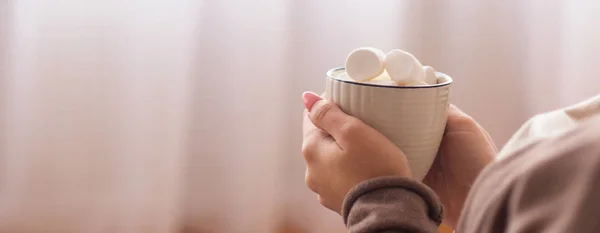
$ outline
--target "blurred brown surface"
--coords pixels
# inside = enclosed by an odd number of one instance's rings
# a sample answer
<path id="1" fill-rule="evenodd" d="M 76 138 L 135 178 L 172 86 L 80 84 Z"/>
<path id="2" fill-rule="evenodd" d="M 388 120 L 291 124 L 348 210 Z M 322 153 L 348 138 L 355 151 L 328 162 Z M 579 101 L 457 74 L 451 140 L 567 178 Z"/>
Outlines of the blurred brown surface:
<path id="1" fill-rule="evenodd" d="M 453 231 L 452 229 L 443 225 L 442 225 L 439 230 L 440 233 L 452 233 Z"/>

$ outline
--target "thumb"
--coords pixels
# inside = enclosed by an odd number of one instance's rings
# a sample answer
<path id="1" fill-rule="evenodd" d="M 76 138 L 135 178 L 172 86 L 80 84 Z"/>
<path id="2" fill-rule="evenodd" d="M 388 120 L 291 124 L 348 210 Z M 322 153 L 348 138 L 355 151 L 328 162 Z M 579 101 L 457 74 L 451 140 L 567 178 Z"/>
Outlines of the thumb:
<path id="1" fill-rule="evenodd" d="M 334 103 L 323 99 L 314 93 L 310 92 L 304 92 L 303 95 L 305 106 L 309 112 L 309 117 L 314 125 L 332 136 L 338 141 L 341 137 L 342 128 L 349 123 L 352 117 L 346 114 Z"/>
<path id="2" fill-rule="evenodd" d="M 496 153 L 497 151 L 496 146 L 492 138 L 488 132 L 482 127 L 470 116 L 451 103 L 448 110 L 448 117 L 446 126 L 446 130 L 445 134 L 456 132 L 471 132 L 481 136 L 486 139 L 489 145 L 491 145 Z"/>

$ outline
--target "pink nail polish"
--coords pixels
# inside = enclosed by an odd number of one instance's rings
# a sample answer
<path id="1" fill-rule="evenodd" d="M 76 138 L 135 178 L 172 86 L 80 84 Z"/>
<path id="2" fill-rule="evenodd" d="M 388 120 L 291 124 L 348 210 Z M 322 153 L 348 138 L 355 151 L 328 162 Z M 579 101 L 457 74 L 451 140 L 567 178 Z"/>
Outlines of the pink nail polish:
<path id="1" fill-rule="evenodd" d="M 308 91 L 307 91 L 302 94 L 303 99 L 304 103 L 306 109 L 310 112 L 312 108 L 315 103 L 322 99 L 320 96 L 312 92 Z"/>

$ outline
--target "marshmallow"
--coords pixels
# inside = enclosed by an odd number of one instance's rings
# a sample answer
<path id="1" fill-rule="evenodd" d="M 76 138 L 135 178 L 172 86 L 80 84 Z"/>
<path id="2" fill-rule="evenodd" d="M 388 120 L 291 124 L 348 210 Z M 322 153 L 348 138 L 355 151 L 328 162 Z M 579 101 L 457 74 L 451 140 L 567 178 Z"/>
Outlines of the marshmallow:
<path id="1" fill-rule="evenodd" d="M 353 50 L 348 56 L 346 60 L 346 72 L 353 80 L 358 81 L 365 81 L 370 80 L 380 75 L 384 70 L 385 53 L 378 49 L 369 47 L 363 47 Z"/>
<path id="2" fill-rule="evenodd" d="M 371 80 L 391 80 L 391 78 L 387 72 L 387 71 L 384 70 L 380 75 L 373 79 Z"/>
<path id="3" fill-rule="evenodd" d="M 347 73 L 348 72 L 342 72 L 344 73 L 339 73 L 341 74 L 336 77 L 339 79 L 345 81 L 353 81 L 355 80 L 351 79 Z"/>
<path id="4" fill-rule="evenodd" d="M 438 79 L 435 70 L 430 66 L 423 66 L 423 69 L 425 73 L 425 82 L 431 85 L 437 84 L 438 83 Z"/>
<path id="5" fill-rule="evenodd" d="M 365 81 L 364 83 L 379 85 L 388 86 L 398 86 L 398 85 L 395 81 L 391 80 L 381 79 L 372 79 L 374 80 Z"/>
<path id="6" fill-rule="evenodd" d="M 421 80 L 408 80 L 405 82 L 397 82 L 399 86 L 425 86 L 430 85 L 426 82 Z"/>
<path id="7" fill-rule="evenodd" d="M 390 76 L 393 81 L 405 83 L 409 80 L 417 80 L 424 81 L 425 77 L 425 73 L 420 62 L 411 54 L 407 52 L 403 51 L 399 49 L 394 49 L 386 54 L 385 65 L 387 72 Z"/>

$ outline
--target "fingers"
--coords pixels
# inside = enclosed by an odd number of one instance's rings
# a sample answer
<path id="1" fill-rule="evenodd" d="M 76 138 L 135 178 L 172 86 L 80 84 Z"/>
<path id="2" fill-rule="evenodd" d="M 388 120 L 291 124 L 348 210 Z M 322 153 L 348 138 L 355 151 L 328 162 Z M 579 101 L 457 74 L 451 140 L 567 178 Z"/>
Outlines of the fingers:
<path id="1" fill-rule="evenodd" d="M 446 132 L 468 131 L 472 131 L 477 130 L 474 119 L 473 119 L 468 115 L 459 109 L 454 105 L 451 104 L 449 107 L 448 112 L 447 127 Z"/>
<path id="2" fill-rule="evenodd" d="M 451 104 L 449 107 L 446 132 L 455 132 L 466 131 L 470 132 L 481 131 L 482 129 L 478 124 L 472 117 L 465 113 L 454 105 Z"/>
<path id="3" fill-rule="evenodd" d="M 344 113 L 334 103 L 324 100 L 316 102 L 312 109 L 309 113 L 309 116 L 314 125 L 322 129 L 330 134 L 335 138 L 337 138 L 340 130 L 347 122 L 349 117 Z"/>
<path id="4" fill-rule="evenodd" d="M 446 130 L 446 133 L 459 132 L 472 132 L 483 136 L 486 140 L 493 148 L 497 153 L 497 149 L 495 144 L 489 133 L 475 121 L 472 117 L 465 113 L 454 105 L 450 104 L 448 112 L 448 118 Z"/>
<path id="5" fill-rule="evenodd" d="M 328 145 L 332 143 L 332 141 L 327 139 L 329 136 L 325 133 L 317 129 L 318 130 L 304 137 L 302 145 L 301 152 L 307 164 L 312 164 L 312 162 L 316 161 L 320 155 L 324 153 Z"/>
<path id="6" fill-rule="evenodd" d="M 322 154 L 326 155 L 336 150 L 340 150 L 341 148 L 333 138 L 329 134 L 315 126 L 310 119 L 307 112 L 305 112 L 303 118 L 303 136 L 302 153 L 304 157 L 307 164 L 311 162 L 316 160 Z"/>
<path id="7" fill-rule="evenodd" d="M 322 97 L 315 94 L 315 93 L 306 91 L 308 92 L 304 92 L 302 96 L 306 110 L 307 110 L 310 112 L 313 107 L 314 104 L 319 101 L 322 100 Z"/>
<path id="8" fill-rule="evenodd" d="M 311 173 L 308 168 L 307 168 L 305 172 L 305 183 L 306 185 L 309 189 L 310 190 L 316 193 L 318 193 L 317 185 L 315 180 L 312 178 Z"/>
<path id="9" fill-rule="evenodd" d="M 480 128 L 489 144 L 491 145 L 495 153 L 498 153 L 498 150 L 495 144 L 495 143 L 492 138 L 488 131 L 483 128 L 483 127 L 478 124 L 479 128 Z"/>
<path id="10" fill-rule="evenodd" d="M 311 135 L 312 134 L 317 132 L 322 131 L 322 130 L 316 127 L 311 121 L 307 111 L 305 110 L 303 114 L 303 138 L 305 139 Z"/>
<path id="11" fill-rule="evenodd" d="M 329 101 L 323 100 L 315 94 L 310 92 L 305 92 L 303 96 L 305 105 L 309 112 L 309 117 L 314 126 L 325 131 L 338 141 L 343 140 L 344 134 L 347 134 L 348 129 L 357 125 L 356 119 L 346 114 L 335 104 Z"/>

